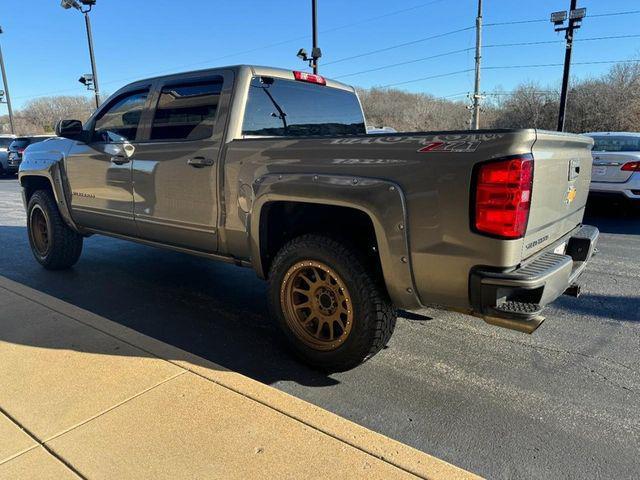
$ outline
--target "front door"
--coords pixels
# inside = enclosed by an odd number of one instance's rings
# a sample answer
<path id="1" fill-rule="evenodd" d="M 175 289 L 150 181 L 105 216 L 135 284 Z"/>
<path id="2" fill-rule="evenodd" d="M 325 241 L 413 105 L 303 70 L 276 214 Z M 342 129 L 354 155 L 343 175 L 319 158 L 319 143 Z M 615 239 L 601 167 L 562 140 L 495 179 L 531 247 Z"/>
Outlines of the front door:
<path id="1" fill-rule="evenodd" d="M 132 159 L 135 152 L 137 135 L 141 117 L 147 105 L 148 88 L 125 93 L 117 97 L 102 109 L 96 116 L 91 128 L 91 136 L 88 143 L 76 142 L 67 156 L 65 163 L 71 194 L 71 208 L 74 219 L 82 226 L 107 232 L 136 236 L 137 232 L 133 211 Z"/>
<path id="2" fill-rule="evenodd" d="M 229 89 L 224 72 L 219 75 L 184 77 L 159 84 L 153 102 L 156 106 L 146 140 L 138 144 L 133 162 L 133 174 L 134 216 L 141 236 L 146 239 L 205 252 L 216 252 L 218 243 L 217 234 L 218 210 L 217 192 L 218 172 L 217 164 L 224 129 L 221 98 L 227 99 L 223 92 Z"/>

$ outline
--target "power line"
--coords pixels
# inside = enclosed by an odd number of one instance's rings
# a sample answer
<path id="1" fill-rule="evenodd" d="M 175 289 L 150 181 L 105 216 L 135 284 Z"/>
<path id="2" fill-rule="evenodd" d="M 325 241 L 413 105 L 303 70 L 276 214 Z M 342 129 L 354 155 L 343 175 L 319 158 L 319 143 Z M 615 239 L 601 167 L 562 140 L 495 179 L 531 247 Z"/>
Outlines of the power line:
<path id="1" fill-rule="evenodd" d="M 397 63 L 385 65 L 378 67 L 366 70 L 351 73 L 332 77 L 337 79 L 352 76 L 363 74 L 386 69 L 418 62 L 441 57 L 462 53 L 474 50 L 474 47 L 467 48 L 456 50 L 421 58 Z"/>
<path id="2" fill-rule="evenodd" d="M 550 20 L 547 18 L 543 19 L 536 19 L 522 20 L 510 21 L 487 23 L 483 26 L 495 26 L 514 25 L 532 23 L 548 22 Z M 598 18 L 614 16 L 631 15 L 636 14 L 640 14 L 640 10 L 633 10 L 631 11 L 612 12 L 606 13 L 589 15 L 585 18 Z"/>
<path id="3" fill-rule="evenodd" d="M 457 71 L 409 80 L 392 84 L 385 85 L 377 88 L 388 88 L 394 86 L 402 85 L 437 78 L 446 77 L 469 72 L 475 69 L 466 69 Z M 548 67 L 553 67 L 562 66 L 562 63 L 550 63 L 548 64 L 511 65 L 499 66 L 494 66 L 482 67 L 485 70 L 512 69 Z M 632 60 L 622 60 L 602 61 L 580 62 L 575 62 L 571 65 L 583 65 L 606 64 L 640 63 L 640 59 L 636 59 Z"/>
<path id="4" fill-rule="evenodd" d="M 439 34 L 426 37 L 412 41 L 394 45 L 387 47 L 370 51 L 355 55 L 324 63 L 325 66 L 350 60 L 366 56 L 412 45 L 435 39 L 474 29 L 474 26 L 473 26 L 463 28 L 446 32 Z"/>
<path id="5" fill-rule="evenodd" d="M 376 88 L 388 88 L 394 86 L 402 85 L 436 78 L 440 78 L 450 76 L 467 73 L 475 70 L 470 68 L 468 69 L 462 70 L 435 75 L 405 81 L 386 85 Z"/>

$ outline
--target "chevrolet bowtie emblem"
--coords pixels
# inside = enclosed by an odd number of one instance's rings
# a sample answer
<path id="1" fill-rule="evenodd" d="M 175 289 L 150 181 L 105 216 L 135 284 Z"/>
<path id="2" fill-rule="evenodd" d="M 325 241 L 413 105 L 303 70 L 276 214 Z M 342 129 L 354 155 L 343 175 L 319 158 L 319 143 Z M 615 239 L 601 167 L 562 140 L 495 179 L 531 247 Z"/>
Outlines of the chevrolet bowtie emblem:
<path id="1" fill-rule="evenodd" d="M 575 187 L 572 186 L 568 188 L 565 199 L 565 203 L 568 205 L 572 203 L 575 199 L 577 195 L 577 191 Z"/>

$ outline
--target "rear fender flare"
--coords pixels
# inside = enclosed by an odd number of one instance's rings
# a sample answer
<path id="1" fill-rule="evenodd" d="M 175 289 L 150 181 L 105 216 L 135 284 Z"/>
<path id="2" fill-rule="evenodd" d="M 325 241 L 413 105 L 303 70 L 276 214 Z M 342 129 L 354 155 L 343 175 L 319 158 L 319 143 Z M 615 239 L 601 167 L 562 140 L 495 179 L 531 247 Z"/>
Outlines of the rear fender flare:
<path id="1" fill-rule="evenodd" d="M 252 263 L 259 277 L 264 279 L 268 273 L 264 271 L 260 240 L 260 219 L 264 206 L 273 201 L 285 201 L 340 206 L 357 209 L 368 215 L 374 227 L 386 287 L 393 303 L 398 307 L 409 309 L 421 308 L 421 303 L 417 293 L 411 263 L 406 204 L 403 192 L 397 184 L 387 181 L 373 178 L 314 174 L 297 174 L 267 174 L 256 179 L 253 184 L 253 202 L 247 222 Z"/>

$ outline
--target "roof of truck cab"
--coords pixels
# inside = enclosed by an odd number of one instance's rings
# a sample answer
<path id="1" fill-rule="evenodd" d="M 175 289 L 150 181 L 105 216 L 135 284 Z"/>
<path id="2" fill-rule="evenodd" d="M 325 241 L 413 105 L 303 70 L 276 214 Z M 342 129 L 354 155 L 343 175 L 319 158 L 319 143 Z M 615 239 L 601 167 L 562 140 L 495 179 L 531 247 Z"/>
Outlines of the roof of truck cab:
<path id="1" fill-rule="evenodd" d="M 169 74 L 141 79 L 130 83 L 129 85 L 134 85 L 141 82 L 147 82 L 166 79 L 183 76 L 198 74 L 208 74 L 216 71 L 225 70 L 232 70 L 237 73 L 245 70 L 255 76 L 268 76 L 294 80 L 294 70 L 265 66 L 240 64 L 238 65 L 215 67 L 193 71 L 177 72 Z M 352 86 L 325 77 L 327 87 L 336 88 L 351 91 L 355 91 Z"/>

